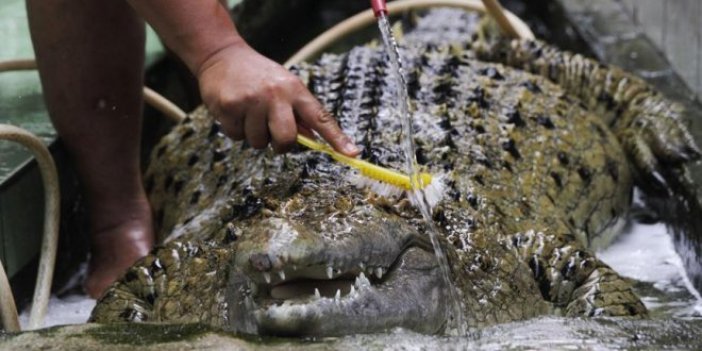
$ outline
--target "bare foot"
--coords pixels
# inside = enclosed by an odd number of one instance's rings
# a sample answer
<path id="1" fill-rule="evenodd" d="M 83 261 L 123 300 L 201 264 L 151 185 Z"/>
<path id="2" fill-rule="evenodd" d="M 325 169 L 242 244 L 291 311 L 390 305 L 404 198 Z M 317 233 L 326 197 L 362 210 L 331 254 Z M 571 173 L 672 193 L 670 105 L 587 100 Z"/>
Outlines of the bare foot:
<path id="1" fill-rule="evenodd" d="M 154 236 L 150 209 L 145 201 L 139 201 L 129 210 L 123 207 L 116 211 L 101 209 L 91 216 L 93 230 L 91 236 L 91 255 L 86 279 L 84 283 L 84 290 L 92 298 L 99 298 L 110 284 L 122 276 L 125 272 L 135 261 L 144 256 L 150 251 L 154 243 Z"/>

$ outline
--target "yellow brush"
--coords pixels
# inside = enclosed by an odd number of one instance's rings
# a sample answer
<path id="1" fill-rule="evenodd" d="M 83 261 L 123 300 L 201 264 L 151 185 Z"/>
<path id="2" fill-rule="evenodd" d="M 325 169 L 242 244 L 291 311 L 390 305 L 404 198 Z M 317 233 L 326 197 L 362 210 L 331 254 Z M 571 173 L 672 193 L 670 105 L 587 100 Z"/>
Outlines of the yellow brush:
<path id="1" fill-rule="evenodd" d="M 387 196 L 395 196 L 402 192 L 423 191 L 427 203 L 432 207 L 441 200 L 444 186 L 442 176 L 435 177 L 428 173 L 422 172 L 412 179 L 408 175 L 370 163 L 366 161 L 346 156 L 337 152 L 327 145 L 322 144 L 302 135 L 297 134 L 297 142 L 313 150 L 323 152 L 329 155 L 334 159 L 359 171 L 363 177 L 352 178 L 352 181 L 358 185 L 365 186 L 369 186 L 372 190 L 380 195 Z"/>

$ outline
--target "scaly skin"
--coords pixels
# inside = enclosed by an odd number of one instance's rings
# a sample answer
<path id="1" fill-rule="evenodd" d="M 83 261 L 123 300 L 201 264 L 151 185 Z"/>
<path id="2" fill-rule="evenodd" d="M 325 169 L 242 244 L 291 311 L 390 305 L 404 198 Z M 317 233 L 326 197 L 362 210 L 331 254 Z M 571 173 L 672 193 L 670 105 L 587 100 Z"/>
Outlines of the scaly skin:
<path id="1" fill-rule="evenodd" d="M 631 199 L 634 171 L 644 183 L 660 164 L 677 167 L 699 154 L 678 118 L 678 109 L 637 79 L 621 71 L 533 42 L 495 43 L 490 52 L 479 46 L 425 43 L 426 35 L 407 34 L 401 54 L 407 71 L 419 163 L 432 173 L 446 175 L 445 199 L 432 210 L 468 326 L 476 327 L 552 313 L 574 316 L 645 316 L 647 312 L 627 281 L 596 258 L 590 249 L 607 244 L 625 222 Z M 91 317 L 93 321 L 201 322 L 247 333 L 290 335 L 332 335 L 382 331 L 400 326 L 428 333 L 439 332 L 446 326 L 446 294 L 420 217 L 404 198 L 385 198 L 356 187 L 345 178 L 348 170 L 321 154 L 305 150 L 283 156 L 252 149 L 224 138 L 202 107 L 165 137 L 154 152 L 146 178 L 163 245 L 137 264 L 101 298 Z M 387 167 L 401 169 L 400 121 L 392 112 L 389 77 L 383 51 L 370 47 L 358 47 L 343 55 L 326 55 L 317 64 L 303 64 L 293 69 L 338 119 L 343 129 L 364 147 L 363 158 Z M 500 64 L 477 61 L 474 55 L 546 75 L 542 77 Z M 653 138 L 650 125 L 658 127 L 660 134 Z M 314 286 L 320 287 L 322 297 L 314 297 Z M 343 296 L 334 298 L 338 286 Z M 354 291 L 346 290 L 355 280 Z"/>
<path id="2" fill-rule="evenodd" d="M 636 168 L 643 171 L 643 176 L 655 176 L 657 181 L 663 181 L 658 173 L 666 173 L 664 169 L 668 164 L 676 166 L 699 158 L 700 152 L 691 135 L 683 124 L 681 106 L 668 100 L 639 78 L 626 73 L 619 68 L 606 66 L 577 54 L 560 51 L 539 41 L 516 40 L 512 41 L 501 41 L 493 45 L 476 45 L 477 57 L 484 60 L 501 62 L 546 77 L 559 84 L 570 94 L 578 97 L 588 108 L 601 116 L 614 132 L 622 143 L 626 152 L 635 164 Z"/>

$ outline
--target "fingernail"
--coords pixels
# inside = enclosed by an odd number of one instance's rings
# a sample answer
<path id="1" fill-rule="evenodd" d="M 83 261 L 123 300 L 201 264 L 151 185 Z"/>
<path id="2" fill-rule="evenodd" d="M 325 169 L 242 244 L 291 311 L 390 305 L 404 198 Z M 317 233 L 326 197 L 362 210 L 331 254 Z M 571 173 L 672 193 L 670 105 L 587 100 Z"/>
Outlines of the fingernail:
<path id="1" fill-rule="evenodd" d="M 345 153 L 349 155 L 354 155 L 358 154 L 360 150 L 358 148 L 351 140 L 347 139 L 344 144 L 343 148 Z"/>

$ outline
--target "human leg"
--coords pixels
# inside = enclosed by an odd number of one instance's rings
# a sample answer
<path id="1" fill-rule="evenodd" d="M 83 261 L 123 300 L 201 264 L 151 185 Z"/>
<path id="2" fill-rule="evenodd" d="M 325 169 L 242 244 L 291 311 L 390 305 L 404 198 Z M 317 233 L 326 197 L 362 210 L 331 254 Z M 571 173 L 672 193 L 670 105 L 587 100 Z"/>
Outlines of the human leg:
<path id="1" fill-rule="evenodd" d="M 153 244 L 153 234 L 151 212 L 142 186 L 139 164 L 139 150 L 140 146 L 144 48 L 144 25 L 125 1 L 73 0 L 27 0 L 30 26 L 47 106 L 56 130 L 70 153 L 82 183 L 89 210 L 92 253 L 85 288 L 89 295 L 96 297 L 134 261 L 148 252 Z"/>

